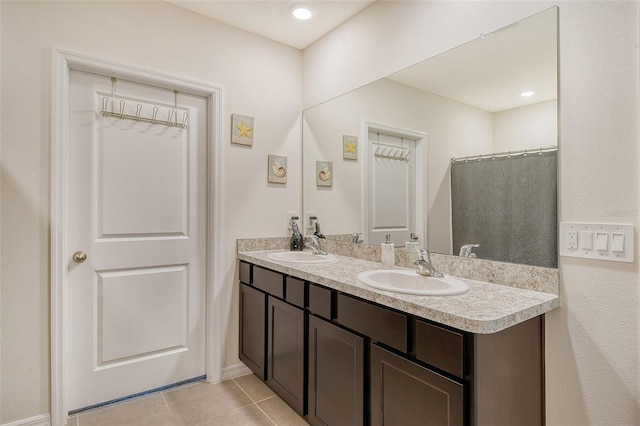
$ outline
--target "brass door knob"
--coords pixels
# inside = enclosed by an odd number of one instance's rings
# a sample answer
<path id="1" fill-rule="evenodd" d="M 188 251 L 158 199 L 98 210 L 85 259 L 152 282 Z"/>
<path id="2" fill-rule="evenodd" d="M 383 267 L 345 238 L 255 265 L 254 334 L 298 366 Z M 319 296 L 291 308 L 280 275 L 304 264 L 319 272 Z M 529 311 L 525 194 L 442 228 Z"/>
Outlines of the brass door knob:
<path id="1" fill-rule="evenodd" d="M 74 262 L 79 263 L 83 263 L 87 258 L 87 256 L 85 252 L 81 251 L 76 251 L 73 255 L 72 257 Z"/>

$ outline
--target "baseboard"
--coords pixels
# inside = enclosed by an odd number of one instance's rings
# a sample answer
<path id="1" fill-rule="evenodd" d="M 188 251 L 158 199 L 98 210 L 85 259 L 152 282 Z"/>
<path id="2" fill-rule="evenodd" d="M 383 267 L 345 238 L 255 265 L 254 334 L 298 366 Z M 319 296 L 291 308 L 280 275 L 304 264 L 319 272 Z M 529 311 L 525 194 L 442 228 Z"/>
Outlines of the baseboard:
<path id="1" fill-rule="evenodd" d="M 221 381 L 231 380 L 231 379 L 252 373 L 252 372 L 244 363 L 240 363 L 235 365 L 223 368 L 221 376 Z"/>
<path id="2" fill-rule="evenodd" d="M 30 418 L 24 419 L 1 425 L 2 426 L 51 426 L 49 414 L 43 414 L 36 416 Z"/>

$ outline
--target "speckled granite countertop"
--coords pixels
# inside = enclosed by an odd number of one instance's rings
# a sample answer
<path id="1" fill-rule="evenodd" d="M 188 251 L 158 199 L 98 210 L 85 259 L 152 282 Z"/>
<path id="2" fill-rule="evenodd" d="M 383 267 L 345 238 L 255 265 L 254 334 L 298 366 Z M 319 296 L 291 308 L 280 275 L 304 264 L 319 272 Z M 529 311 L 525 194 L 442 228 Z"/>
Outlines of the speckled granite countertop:
<path id="1" fill-rule="evenodd" d="M 382 269 L 382 263 L 337 255 L 337 260 L 333 262 L 312 264 L 275 261 L 268 258 L 268 254 L 275 250 L 238 252 L 237 258 L 242 260 L 295 277 L 312 282 L 367 300 L 462 330 L 473 333 L 486 334 L 494 333 L 550 311 L 560 306 L 559 296 L 553 294 L 521 289 L 478 281 L 463 279 L 470 285 L 470 290 L 465 294 L 453 296 L 417 296 L 374 289 L 358 282 L 355 276 L 360 272 L 373 269 Z"/>

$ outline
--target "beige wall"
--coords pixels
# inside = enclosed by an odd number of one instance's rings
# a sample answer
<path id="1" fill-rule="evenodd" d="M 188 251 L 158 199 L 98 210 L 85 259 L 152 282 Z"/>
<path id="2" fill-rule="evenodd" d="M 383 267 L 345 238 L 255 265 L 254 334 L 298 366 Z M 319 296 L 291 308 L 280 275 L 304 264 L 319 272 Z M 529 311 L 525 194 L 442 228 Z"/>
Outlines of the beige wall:
<path id="1" fill-rule="evenodd" d="M 638 239 L 638 159 L 639 72 L 638 67 L 638 2 L 563 2 L 559 4 L 560 72 L 560 220 L 635 224 Z M 628 264 L 560 258 L 562 307 L 546 316 L 546 396 L 547 424 L 551 426 L 614 425 L 636 425 L 640 423 L 639 332 L 639 268 L 636 254 L 636 263 Z M 304 106 L 310 106 L 367 83 L 439 52 L 542 10 L 554 3 L 535 2 L 376 2 L 353 19 L 303 51 Z"/>
<path id="2" fill-rule="evenodd" d="M 0 5 L 1 67 L 1 129 L 0 223 L 1 347 L 0 424 L 49 412 L 49 136 L 50 46 L 56 47 L 223 86 L 224 173 L 222 264 L 225 283 L 227 350 L 224 365 L 237 363 L 237 303 L 231 290 L 235 285 L 235 241 L 236 237 L 285 235 L 285 212 L 300 209 L 300 134 L 301 86 L 306 107 L 330 98 L 550 6 L 549 2 L 378 2 L 304 52 L 301 68 L 300 52 L 226 26 L 164 3 L 146 2 L 77 3 L 1 1 Z M 562 2 L 560 6 L 560 70 L 561 220 L 633 223 L 638 230 L 638 2 Z M 561 258 L 563 308 L 546 316 L 547 424 L 552 425 L 630 425 L 639 423 L 639 264 L 622 264 Z M 256 116 L 256 142 L 252 150 L 229 146 L 229 116 L 233 112 Z M 266 184 L 266 154 L 288 155 L 290 181 L 285 187 Z M 380 51 L 388 55 L 381 62 Z"/>
<path id="3" fill-rule="evenodd" d="M 554 100 L 493 113 L 494 152 L 503 152 L 524 149 L 530 149 L 557 145 L 557 114 L 558 110 L 556 101 Z"/>
<path id="4" fill-rule="evenodd" d="M 50 115 L 51 46 L 223 87 L 223 115 L 222 274 L 224 278 L 223 304 L 226 308 L 224 329 L 227 342 L 224 362 L 227 367 L 237 363 L 237 322 L 235 243 L 236 237 L 285 235 L 286 212 L 300 209 L 300 173 L 301 52 L 297 50 L 227 26 L 163 2 L 17 2 L 1 1 L 2 78 L 1 121 L 1 265 L 1 379 L 0 424 L 49 413 L 49 257 Z M 255 142 L 252 149 L 229 145 L 230 113 L 255 116 Z M 289 159 L 289 184 L 268 186 L 267 181 L 267 154 L 287 155 Z"/>

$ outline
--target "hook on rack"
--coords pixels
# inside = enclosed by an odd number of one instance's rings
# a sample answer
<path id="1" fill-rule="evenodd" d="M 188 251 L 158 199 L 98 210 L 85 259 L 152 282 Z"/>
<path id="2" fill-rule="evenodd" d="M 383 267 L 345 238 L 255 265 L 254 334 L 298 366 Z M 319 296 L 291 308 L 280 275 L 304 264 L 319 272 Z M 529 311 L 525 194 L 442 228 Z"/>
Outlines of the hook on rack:
<path id="1" fill-rule="evenodd" d="M 136 122 L 140 122 L 140 116 L 142 108 L 142 104 L 138 103 L 136 107 Z"/>

